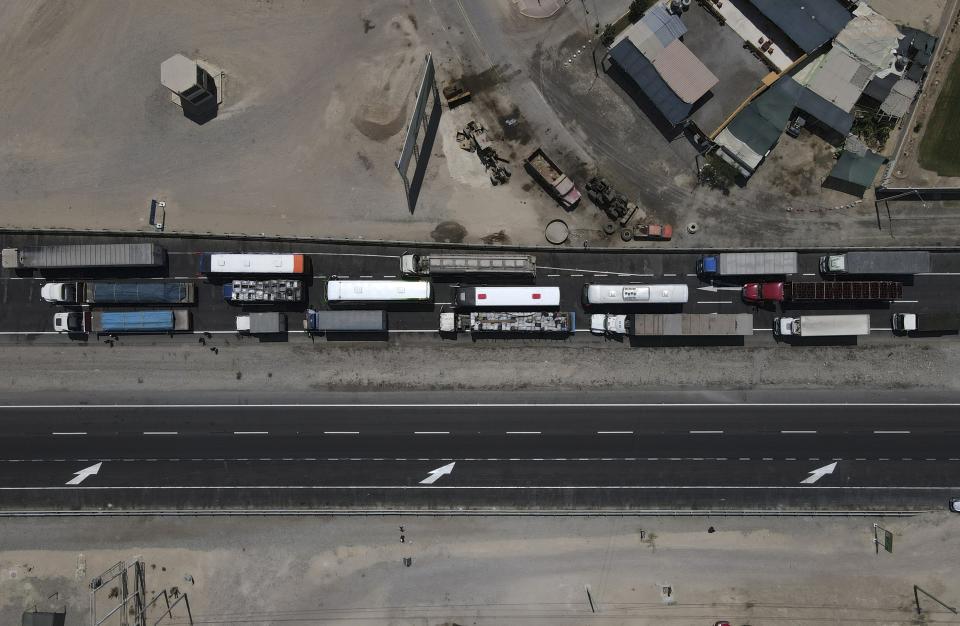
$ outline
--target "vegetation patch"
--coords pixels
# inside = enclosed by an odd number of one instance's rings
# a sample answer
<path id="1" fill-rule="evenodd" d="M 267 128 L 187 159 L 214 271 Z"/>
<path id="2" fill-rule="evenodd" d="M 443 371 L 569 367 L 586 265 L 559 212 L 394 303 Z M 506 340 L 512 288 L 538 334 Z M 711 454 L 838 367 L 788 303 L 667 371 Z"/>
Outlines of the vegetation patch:
<path id="1" fill-rule="evenodd" d="M 960 61 L 955 59 L 947 76 L 946 81 L 938 98 L 920 144 L 918 157 L 919 163 L 923 168 L 935 172 L 941 176 L 960 176 L 960 124 L 956 124 L 960 116 Z"/>

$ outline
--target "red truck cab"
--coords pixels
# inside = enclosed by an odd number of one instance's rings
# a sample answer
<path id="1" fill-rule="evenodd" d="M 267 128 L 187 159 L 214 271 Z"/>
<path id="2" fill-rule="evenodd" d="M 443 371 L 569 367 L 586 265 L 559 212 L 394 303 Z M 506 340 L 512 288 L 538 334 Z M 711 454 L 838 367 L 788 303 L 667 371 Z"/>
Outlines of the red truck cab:
<path id="1" fill-rule="evenodd" d="M 757 303 L 761 303 L 767 301 L 773 301 L 780 302 L 784 301 L 784 282 L 765 282 L 763 283 L 746 283 L 742 289 L 742 297 L 746 302 Z"/>

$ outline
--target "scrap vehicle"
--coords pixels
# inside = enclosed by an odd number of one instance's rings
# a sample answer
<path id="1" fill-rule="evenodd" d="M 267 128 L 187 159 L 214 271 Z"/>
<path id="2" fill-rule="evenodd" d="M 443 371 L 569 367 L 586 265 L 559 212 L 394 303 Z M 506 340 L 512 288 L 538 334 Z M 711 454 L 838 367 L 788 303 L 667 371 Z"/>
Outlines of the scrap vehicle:
<path id="1" fill-rule="evenodd" d="M 529 173 L 561 207 L 571 210 L 577 206 L 582 197 L 573 182 L 546 154 L 541 148 L 537 148 L 524 162 L 525 167 Z"/>
<path id="2" fill-rule="evenodd" d="M 514 312 L 476 311 L 469 313 L 444 312 L 440 314 L 440 332 L 445 333 L 467 332 L 475 334 L 490 333 L 517 334 L 571 334 L 575 327 L 575 312 L 546 311 L 540 312 Z"/>
<path id="3" fill-rule="evenodd" d="M 304 297 L 304 288 L 303 281 L 290 279 L 271 279 L 269 280 L 234 280 L 224 285 L 222 290 L 224 299 L 232 303 L 248 304 L 279 303 L 300 302 Z"/>
<path id="4" fill-rule="evenodd" d="M 621 193 L 612 187 L 604 177 L 593 177 L 587 182 L 586 187 L 587 196 L 595 206 L 602 210 L 611 221 L 619 223 L 621 227 L 626 225 L 637 211 L 637 205 L 631 202 Z"/>

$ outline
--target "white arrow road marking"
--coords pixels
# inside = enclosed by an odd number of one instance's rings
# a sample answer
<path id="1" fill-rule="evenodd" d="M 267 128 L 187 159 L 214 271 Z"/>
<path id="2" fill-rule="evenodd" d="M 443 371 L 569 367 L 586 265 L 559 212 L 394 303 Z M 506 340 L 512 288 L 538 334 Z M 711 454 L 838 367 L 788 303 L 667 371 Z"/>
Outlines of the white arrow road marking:
<path id="1" fill-rule="evenodd" d="M 712 286 L 699 287 L 696 289 L 714 293 L 718 291 L 740 291 L 743 289 L 740 287 L 719 287 L 711 285 Z"/>
<path id="2" fill-rule="evenodd" d="M 98 474 L 103 462 L 99 462 L 94 465 L 75 472 L 75 477 L 66 483 L 66 485 L 80 485 L 84 480 L 90 476 Z"/>
<path id="3" fill-rule="evenodd" d="M 815 484 L 819 479 L 828 474 L 832 474 L 837 466 L 837 461 L 830 464 L 810 471 L 810 476 L 803 480 L 800 484 Z"/>
<path id="4" fill-rule="evenodd" d="M 455 465 L 455 461 L 439 468 L 430 471 L 429 476 L 420 482 L 420 484 L 434 484 L 441 476 L 451 474 Z"/>

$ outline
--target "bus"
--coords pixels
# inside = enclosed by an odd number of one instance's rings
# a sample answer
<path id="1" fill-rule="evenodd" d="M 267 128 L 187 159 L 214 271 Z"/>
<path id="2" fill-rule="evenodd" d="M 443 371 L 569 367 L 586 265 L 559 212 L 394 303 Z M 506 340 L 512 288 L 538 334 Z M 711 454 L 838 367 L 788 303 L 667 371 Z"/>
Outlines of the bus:
<path id="1" fill-rule="evenodd" d="M 200 260 L 200 272 L 206 274 L 229 274 L 233 275 L 256 274 L 301 274 L 306 271 L 307 261 L 304 254 L 266 254 L 262 253 L 236 254 L 203 253 Z"/>
<path id="2" fill-rule="evenodd" d="M 588 283 L 584 285 L 582 299 L 584 306 L 611 304 L 657 304 L 684 303 L 688 302 L 688 286 L 684 284 L 628 285 L 596 285 Z"/>
<path id="3" fill-rule="evenodd" d="M 513 286 L 505 287 L 477 286 L 475 287 L 460 287 L 454 290 L 454 305 L 458 307 L 477 308 L 556 307 L 560 305 L 560 287 L 532 286 Z"/>
<path id="4" fill-rule="evenodd" d="M 431 300 L 432 294 L 432 287 L 430 281 L 374 280 L 329 280 L 326 286 L 326 297 L 328 302 L 333 304 L 348 302 L 382 302 L 386 301 L 407 302 L 426 302 Z"/>

